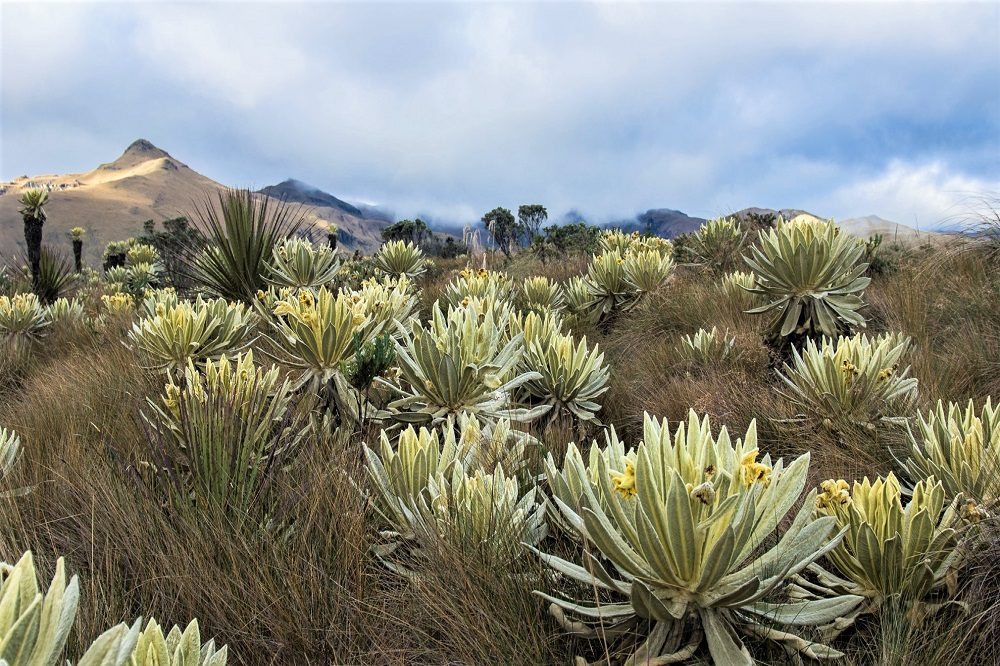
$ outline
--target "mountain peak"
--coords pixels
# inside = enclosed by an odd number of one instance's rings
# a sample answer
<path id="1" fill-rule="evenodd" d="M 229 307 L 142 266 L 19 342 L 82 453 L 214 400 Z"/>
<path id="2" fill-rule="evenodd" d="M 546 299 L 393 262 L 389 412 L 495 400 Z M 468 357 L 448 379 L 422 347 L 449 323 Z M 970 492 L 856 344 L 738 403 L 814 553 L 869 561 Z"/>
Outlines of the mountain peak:
<path id="1" fill-rule="evenodd" d="M 356 207 L 312 185 L 293 178 L 288 178 L 280 183 L 262 188 L 258 191 L 263 194 L 291 202 L 304 204 L 309 206 L 333 208 L 343 213 L 364 219 L 364 213 Z"/>
<path id="2" fill-rule="evenodd" d="M 122 155 L 122 157 L 133 155 L 137 156 L 141 155 L 145 159 L 155 159 L 165 157 L 170 157 L 168 153 L 159 148 L 149 141 L 143 138 L 139 138 L 131 143 L 126 149 Z"/>

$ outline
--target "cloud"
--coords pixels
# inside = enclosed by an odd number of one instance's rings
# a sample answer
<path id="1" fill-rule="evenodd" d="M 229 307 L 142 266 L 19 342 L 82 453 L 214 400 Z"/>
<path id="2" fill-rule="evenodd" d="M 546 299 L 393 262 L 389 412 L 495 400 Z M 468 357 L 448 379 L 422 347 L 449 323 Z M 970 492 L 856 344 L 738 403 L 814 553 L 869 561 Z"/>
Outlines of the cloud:
<path id="1" fill-rule="evenodd" d="M 401 215 L 427 214 L 465 219 L 499 204 L 512 207 L 529 200 L 543 202 L 555 213 L 575 208 L 601 219 L 666 206 L 705 216 L 751 205 L 851 208 L 850 195 L 890 209 L 862 210 L 909 219 L 943 211 L 941 200 L 918 193 L 912 200 L 867 192 L 901 164 L 914 173 L 940 164 L 930 183 L 950 187 L 949 177 L 995 185 L 1000 166 L 1000 5 L 671 4 L 470 3 L 466 4 L 182 3 L 63 5 L 4 3 L 1 178 L 30 172 L 83 170 L 111 158 L 133 139 L 143 135 L 211 177 L 234 184 L 263 185 L 293 176 L 333 192 L 386 203 Z M 18 31 L 17 25 L 44 24 L 52 17 L 56 44 L 42 31 Z"/>
<path id="2" fill-rule="evenodd" d="M 1000 192 L 1000 178 L 989 179 L 976 177 L 953 170 L 941 161 L 914 165 L 895 160 L 884 171 L 871 178 L 860 179 L 839 188 L 827 198 L 818 199 L 820 209 L 838 217 L 845 218 L 877 212 L 880 216 L 921 229 L 933 229 L 959 224 L 974 217 L 984 197 Z"/>

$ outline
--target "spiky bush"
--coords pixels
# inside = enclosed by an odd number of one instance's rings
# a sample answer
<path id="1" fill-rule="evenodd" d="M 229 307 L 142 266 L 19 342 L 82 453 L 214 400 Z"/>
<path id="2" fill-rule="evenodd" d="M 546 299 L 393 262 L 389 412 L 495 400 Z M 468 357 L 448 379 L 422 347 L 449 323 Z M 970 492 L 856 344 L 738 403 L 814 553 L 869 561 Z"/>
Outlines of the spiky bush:
<path id="1" fill-rule="evenodd" d="M 278 287 L 287 287 L 295 289 L 316 288 L 329 284 L 336 276 L 341 266 L 334 251 L 328 246 L 315 246 L 309 241 L 298 238 L 289 238 L 274 247 L 271 262 L 267 267 L 267 278 L 270 283 Z"/>
<path id="2" fill-rule="evenodd" d="M 440 302 L 435 305 L 431 320 L 425 325 L 413 321 L 408 337 L 396 347 L 402 376 L 400 383 L 391 386 L 403 396 L 388 405 L 397 420 L 416 423 L 439 422 L 447 417 L 465 412 L 492 419 L 507 417 L 516 420 L 529 420 L 538 417 L 545 410 L 538 408 L 528 410 L 517 408 L 512 401 L 512 391 L 539 375 L 535 372 L 517 372 L 523 349 L 523 336 L 518 334 L 506 341 L 509 311 L 498 308 L 487 308 L 478 302 L 470 302 L 467 306 L 444 309 Z"/>
<path id="3" fill-rule="evenodd" d="M 44 308 L 36 295 L 32 293 L 20 293 L 12 297 L 0 296 L 0 333 L 9 340 L 32 340 L 43 336 L 50 322 Z"/>
<path id="4" fill-rule="evenodd" d="M 441 299 L 447 305 L 458 307 L 463 307 L 468 304 L 470 300 L 479 300 L 488 306 L 494 303 L 502 304 L 509 307 L 515 299 L 516 288 L 512 280 L 505 274 L 484 269 L 476 271 L 466 267 L 451 281 L 447 285 Z"/>
<path id="5" fill-rule="evenodd" d="M 544 413 L 553 419 L 563 416 L 572 416 L 581 422 L 598 421 L 596 413 L 602 408 L 596 400 L 607 391 L 610 371 L 598 346 L 588 349 L 586 336 L 578 340 L 571 335 L 556 334 L 543 337 L 532 335 L 533 339 L 526 343 L 521 365 L 522 370 L 537 372 L 541 377 L 525 382 L 520 391 L 525 397 L 525 402 L 544 408 Z"/>
<path id="6" fill-rule="evenodd" d="M 250 304 L 259 290 L 266 288 L 267 263 L 271 260 L 276 245 L 296 232 L 302 221 L 300 209 L 244 189 L 228 189 L 218 193 L 218 199 L 207 198 L 195 211 L 200 227 L 199 242 L 188 248 L 187 266 L 181 271 L 211 295 Z M 204 245 L 204 251 L 194 252 Z"/>
<path id="7" fill-rule="evenodd" d="M 147 400 L 152 412 L 147 420 L 161 435 L 159 458 L 152 463 L 159 479 L 166 484 L 177 506 L 184 506 L 194 496 L 242 517 L 259 501 L 268 475 L 275 471 L 276 463 L 295 449 L 304 432 L 289 416 L 291 389 L 288 380 L 280 381 L 277 367 L 265 368 L 255 365 L 252 351 L 231 360 L 224 355 L 216 362 L 206 361 L 202 370 L 189 361 L 181 381 L 176 384 L 171 376 L 160 400 Z"/>
<path id="8" fill-rule="evenodd" d="M 918 396 L 917 378 L 909 377 L 909 367 L 904 365 L 911 339 L 890 332 L 873 338 L 863 334 L 831 340 L 824 337 L 819 344 L 809 339 L 801 351 L 792 347 L 792 365 L 785 364 L 781 377 L 785 389 L 779 391 L 799 412 L 798 418 L 821 424 L 838 432 L 859 426 L 871 430 L 881 425 L 895 423 L 910 413 Z"/>
<path id="9" fill-rule="evenodd" d="M 215 360 L 224 355 L 231 355 L 248 347 L 254 340 L 253 330 L 256 320 L 252 312 L 243 303 L 230 303 L 223 299 L 204 300 L 199 296 L 195 302 L 184 301 L 169 307 L 162 303 L 156 303 L 153 317 L 145 317 L 134 323 L 128 335 L 130 341 L 151 363 L 153 367 L 165 372 L 183 371 L 189 363 L 198 363 L 205 360 Z"/>
<path id="10" fill-rule="evenodd" d="M 704 637 L 715 664 L 754 664 L 737 632 L 771 639 L 811 657 L 832 658 L 841 655 L 833 648 L 809 641 L 774 625 L 816 626 L 829 622 L 851 611 L 862 598 L 848 594 L 786 604 L 775 596 L 790 578 L 834 548 L 840 540 L 833 517 L 814 517 L 812 493 L 773 546 L 761 547 L 796 504 L 805 485 L 809 463 L 808 454 L 799 457 L 786 468 L 781 460 L 759 459 L 754 423 L 743 438 L 732 443 L 725 428 L 714 438 L 707 417 L 700 421 L 692 410 L 687 427 L 680 423 L 672 438 L 668 424 L 645 416 L 643 441 L 635 449 L 591 450 L 589 468 L 575 445 L 570 445 L 562 471 L 550 457 L 545 468 L 563 519 L 586 544 L 583 566 L 542 552 L 539 556 L 558 573 L 579 585 L 572 593 L 587 595 L 579 600 L 538 592 L 551 603 L 550 610 L 569 632 L 606 640 L 636 632 L 649 619 L 652 623 L 647 639 L 630 653 L 626 663 L 670 663 L 691 657 Z M 633 650 L 631 640 L 622 649 Z M 598 589 L 603 597 L 592 598 Z"/>
<path id="11" fill-rule="evenodd" d="M 681 338 L 681 343 L 676 349 L 679 356 L 686 363 L 697 366 L 705 366 L 726 361 L 733 355 L 735 344 L 735 337 L 726 333 L 721 333 L 714 327 L 709 331 L 701 328 L 693 335 L 686 335 Z"/>
<path id="12" fill-rule="evenodd" d="M 760 231 L 758 243 L 749 248 L 749 255 L 744 257 L 755 276 L 756 283 L 752 291 L 766 303 L 749 311 L 758 314 L 771 314 L 770 336 L 777 341 L 788 336 L 833 336 L 867 325 L 859 310 L 864 306 L 863 293 L 871 279 L 864 276 L 867 266 L 863 261 L 864 244 L 839 229 L 833 222 L 802 221 L 778 222 L 777 228 Z"/>
<path id="13" fill-rule="evenodd" d="M 724 217 L 705 221 L 694 234 L 690 248 L 696 262 L 700 263 L 719 273 L 731 270 L 738 265 L 745 240 L 745 233 L 737 219 Z"/>
<path id="14" fill-rule="evenodd" d="M 49 304 L 66 295 L 76 283 L 77 277 L 72 261 L 66 256 L 47 247 L 42 247 L 39 259 L 37 278 L 35 285 L 35 292 L 43 303 Z"/>
<path id="15" fill-rule="evenodd" d="M 562 289 L 558 283 L 544 276 L 533 276 L 527 278 L 521 283 L 517 298 L 518 307 L 522 310 L 536 312 L 553 312 L 560 311 L 565 306 L 565 300 Z"/>
<path id="16" fill-rule="evenodd" d="M 932 594 L 939 593 L 948 598 L 949 579 L 960 563 L 959 534 L 956 529 L 961 521 L 956 502 L 946 507 L 944 487 L 931 477 L 917 483 L 908 502 L 903 506 L 903 495 L 896 477 L 892 473 L 871 483 L 867 477 L 851 486 L 845 480 L 827 480 L 822 485 L 822 493 L 815 498 L 816 515 L 834 518 L 845 534 L 843 539 L 826 557 L 837 573 L 813 566 L 818 585 L 804 580 L 796 595 L 805 598 L 832 593 L 858 595 L 866 600 L 859 612 L 877 611 L 886 601 L 903 602 L 913 613 L 914 620 L 935 609 L 927 603 Z M 844 618 L 830 629 L 843 629 L 856 615 Z"/>
<path id="17" fill-rule="evenodd" d="M 946 413 L 943 401 L 938 401 L 936 409 L 920 415 L 915 433 L 910 429 L 910 449 L 908 458 L 899 461 L 908 478 L 915 481 L 932 476 L 939 479 L 949 497 L 961 495 L 993 508 L 1000 500 L 1000 407 L 993 407 L 991 396 L 986 398 L 980 413 L 975 410 L 974 402 L 970 400 L 964 412 L 958 403 L 949 402 Z"/>
<path id="18" fill-rule="evenodd" d="M 58 664 L 74 620 L 79 598 L 79 585 L 76 575 L 67 581 L 64 558 L 57 559 L 55 574 L 47 592 L 39 591 L 32 553 L 28 550 L 14 566 L 3 564 L 0 587 L 0 663 L 21 666 L 54 666 Z"/>
<path id="19" fill-rule="evenodd" d="M 525 445 L 533 440 L 528 436 L 511 430 L 509 421 L 502 420 L 494 424 L 481 424 L 475 417 L 447 418 L 441 428 L 415 430 L 412 426 L 402 431 L 394 448 L 386 431 L 381 432 L 379 452 L 365 447 L 368 474 L 375 494 L 375 507 L 389 529 L 382 534 L 388 542 L 376 550 L 384 558 L 406 543 L 420 549 L 442 537 L 456 546 L 479 549 L 488 546 L 493 559 L 508 561 L 519 553 L 521 541 L 536 543 L 545 534 L 544 509 L 535 500 L 535 487 L 522 490 L 514 475 L 523 462 Z M 398 564 L 389 564 L 394 569 L 403 570 Z"/>
<path id="20" fill-rule="evenodd" d="M 409 278 L 415 278 L 426 271 L 426 261 L 423 251 L 413 243 L 408 241 L 390 241 L 383 244 L 374 257 L 374 266 L 388 275 L 395 276 L 405 275 Z"/>

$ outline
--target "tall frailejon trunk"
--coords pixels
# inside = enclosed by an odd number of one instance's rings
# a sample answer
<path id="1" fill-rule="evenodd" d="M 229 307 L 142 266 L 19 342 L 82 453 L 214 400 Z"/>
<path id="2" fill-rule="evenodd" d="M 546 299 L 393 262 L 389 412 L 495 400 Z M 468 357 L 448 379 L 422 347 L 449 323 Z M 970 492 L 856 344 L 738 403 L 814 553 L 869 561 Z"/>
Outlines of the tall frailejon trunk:
<path id="1" fill-rule="evenodd" d="M 78 273 L 82 272 L 82 253 L 83 241 L 75 238 L 72 243 L 73 245 L 73 250 L 75 266 L 75 271 Z"/>
<path id="2" fill-rule="evenodd" d="M 33 217 L 24 217 L 24 233 L 32 279 L 32 286 L 33 290 L 37 295 L 39 288 L 39 275 L 42 239 L 42 230 L 44 222 Z"/>
<path id="3" fill-rule="evenodd" d="M 331 250 L 335 251 L 337 250 L 338 240 L 337 234 L 328 234 L 328 242 Z"/>

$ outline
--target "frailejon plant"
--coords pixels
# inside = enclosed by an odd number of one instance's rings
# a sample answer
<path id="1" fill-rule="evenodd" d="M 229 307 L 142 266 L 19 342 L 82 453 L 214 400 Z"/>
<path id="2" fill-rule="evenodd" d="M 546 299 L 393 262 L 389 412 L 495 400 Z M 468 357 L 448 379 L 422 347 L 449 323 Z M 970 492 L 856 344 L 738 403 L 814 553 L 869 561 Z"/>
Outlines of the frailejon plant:
<path id="1" fill-rule="evenodd" d="M 562 318 L 559 314 L 549 311 L 543 313 L 514 311 L 509 313 L 508 324 L 508 333 L 510 338 L 519 334 L 523 336 L 523 341 L 526 348 L 536 341 L 544 342 L 552 339 L 562 334 Z M 496 304 L 493 307 L 503 307 Z"/>
<path id="2" fill-rule="evenodd" d="M 298 238 L 290 238 L 274 247 L 271 263 L 267 267 L 267 278 L 270 283 L 278 287 L 288 287 L 293 289 L 316 288 L 329 284 L 336 276 L 341 266 L 334 251 L 328 246 L 315 246 L 309 241 Z"/>
<path id="3" fill-rule="evenodd" d="M 310 291 L 305 290 L 278 301 L 273 310 L 275 317 L 272 323 L 274 334 L 269 338 L 279 352 L 274 356 L 280 363 L 301 372 L 297 387 L 309 383 L 315 391 L 340 375 L 341 365 L 353 352 L 353 341 L 356 333 L 364 334 L 369 320 L 362 300 L 354 302 L 348 294 L 335 294 L 323 286 L 315 295 Z"/>
<path id="4" fill-rule="evenodd" d="M 565 306 L 565 300 L 562 289 L 558 283 L 544 276 L 533 276 L 525 279 L 521 284 L 516 300 L 520 309 L 531 312 L 553 312 L 560 311 Z"/>
<path id="5" fill-rule="evenodd" d="M 389 241 L 384 243 L 374 257 L 375 267 L 387 274 L 393 276 L 404 275 L 411 279 L 420 275 L 426 271 L 426 262 L 423 251 L 413 243 L 408 241 Z"/>
<path id="6" fill-rule="evenodd" d="M 771 548 L 761 547 L 797 503 L 806 483 L 810 456 L 804 454 L 788 465 L 759 456 L 754 422 L 743 439 L 732 442 L 725 427 L 713 438 L 708 417 L 700 421 L 692 409 L 687 426 L 679 424 L 672 439 L 667 421 L 659 423 L 646 414 L 643 440 L 636 449 L 592 447 L 589 468 L 575 445 L 570 445 L 561 471 L 550 458 L 545 467 L 563 520 L 586 544 L 583 566 L 542 552 L 539 557 L 565 578 L 578 584 L 575 592 L 589 598 L 579 600 L 537 592 L 551 603 L 550 611 L 570 633 L 606 639 L 633 633 L 648 620 L 653 624 L 645 641 L 628 657 L 626 664 L 671 663 L 692 657 L 704 637 L 715 664 L 734 665 L 755 663 L 737 632 L 780 642 L 784 647 L 814 658 L 836 658 L 841 653 L 778 627 L 823 625 L 850 612 L 863 600 L 859 596 L 844 594 L 789 603 L 778 596 L 788 580 L 836 546 L 842 537 L 832 517 L 813 516 L 814 492 Z"/>
<path id="7" fill-rule="evenodd" d="M 19 459 L 21 452 L 21 442 L 18 434 L 14 431 L 0 427 L 0 482 L 4 482 L 6 478 L 11 472 Z"/>
<path id="8" fill-rule="evenodd" d="M 724 275 L 721 280 L 721 289 L 726 298 L 737 305 L 742 309 L 749 309 L 758 303 L 758 296 L 752 292 L 756 284 L 756 278 L 752 272 L 733 271 Z"/>
<path id="9" fill-rule="evenodd" d="M 382 532 L 386 542 L 375 550 L 391 568 L 402 573 L 410 573 L 406 568 L 385 559 L 402 546 L 424 547 L 443 537 L 454 545 L 481 548 L 488 546 L 491 555 L 507 561 L 518 553 L 522 541 L 537 543 L 545 533 L 544 508 L 537 504 L 533 484 L 523 491 L 514 476 L 523 463 L 526 444 L 535 443 L 528 435 L 511 430 L 509 421 L 503 420 L 483 426 L 475 417 L 447 418 L 441 428 L 416 430 L 411 426 L 401 432 L 394 447 L 386 431 L 381 432 L 379 452 L 365 447 L 368 475 L 375 494 L 375 507 L 389 529 Z"/>
<path id="10" fill-rule="evenodd" d="M 11 297 L 5 296 L 0 296 L 0 333 L 9 340 L 33 340 L 43 336 L 50 322 L 45 309 L 36 295 L 32 293 L 20 293 Z"/>
<path id="11" fill-rule="evenodd" d="M 694 335 L 686 335 L 681 338 L 681 344 L 677 346 L 676 350 L 680 358 L 687 364 L 704 367 L 730 359 L 734 355 L 735 337 L 726 333 L 721 333 L 714 327 L 710 331 L 700 328 Z"/>
<path id="12" fill-rule="evenodd" d="M 85 314 L 83 302 L 75 298 L 69 299 L 62 297 L 53 302 L 45 308 L 47 318 L 55 328 L 72 328 L 81 325 L 85 320 Z"/>
<path id="13" fill-rule="evenodd" d="M 942 401 L 924 417 L 921 413 L 915 434 L 910 428 L 910 454 L 905 460 L 897 459 L 911 482 L 932 476 L 939 479 L 949 497 L 963 495 L 970 500 L 993 508 L 1000 500 L 1000 407 L 993 406 L 991 397 L 987 397 L 980 412 L 976 411 L 974 403 L 971 399 L 964 411 L 959 404 L 949 401 L 946 412 Z"/>
<path id="14" fill-rule="evenodd" d="M 106 294 L 102 296 L 102 301 L 105 310 L 108 314 L 116 316 L 132 314 L 135 307 L 135 300 L 130 294 L 126 293 L 117 292 L 110 294 Z"/>
<path id="15" fill-rule="evenodd" d="M 602 319 L 616 311 L 627 309 L 636 303 L 636 290 L 627 278 L 625 266 L 625 256 L 616 251 L 609 251 L 593 256 L 585 279 L 589 294 L 589 309 L 595 313 L 597 319 Z"/>
<path id="16" fill-rule="evenodd" d="M 538 372 L 517 372 L 523 349 L 523 336 L 519 334 L 507 339 L 509 311 L 495 307 L 485 308 L 477 301 L 445 311 L 439 301 L 434 307 L 431 320 L 425 326 L 414 320 L 406 340 L 396 345 L 401 376 L 398 384 L 386 383 L 403 396 L 389 404 L 389 408 L 397 420 L 414 423 L 439 422 L 447 417 L 465 412 L 492 419 L 507 418 L 524 421 L 536 418 L 544 412 L 544 408 L 524 409 L 513 405 L 512 391 L 527 382 L 540 377 Z"/>
<path id="17" fill-rule="evenodd" d="M 212 502 L 237 516 L 243 516 L 260 499 L 267 477 L 278 467 L 275 463 L 291 453 L 304 435 L 304 430 L 289 414 L 291 390 L 288 380 L 280 381 L 277 367 L 266 368 L 255 366 L 252 351 L 231 360 L 224 355 L 216 362 L 206 361 L 202 370 L 189 361 L 181 382 L 169 381 L 159 401 L 148 400 L 153 415 L 147 419 L 163 438 L 163 460 L 156 460 L 178 506 L 185 506 L 192 496 Z"/>
<path id="18" fill-rule="evenodd" d="M 126 252 L 126 259 L 127 265 L 134 266 L 141 264 L 147 264 L 154 265 L 160 263 L 160 256 L 158 251 L 154 246 L 143 243 L 137 243 L 130 246 Z"/>
<path id="19" fill-rule="evenodd" d="M 595 323 L 597 319 L 598 311 L 594 306 L 595 300 L 585 279 L 579 276 L 573 276 L 567 282 L 564 288 L 564 293 L 567 313 L 571 316 L 567 319 L 572 323 L 577 323 L 587 325 Z"/>
<path id="20" fill-rule="evenodd" d="M 74 621 L 79 599 L 79 584 L 76 575 L 67 581 L 63 557 L 57 560 L 55 575 L 46 594 L 39 590 L 31 551 L 26 551 L 16 565 L 0 564 L 0 666 L 55 666 L 65 662 L 61 658 Z M 213 640 L 202 646 L 196 620 L 182 632 L 175 626 L 165 638 L 155 621 L 151 619 L 143 632 L 140 618 L 130 626 L 123 624 L 117 625 L 97 638 L 77 662 L 75 666 L 225 666 L 228 652 L 226 646 L 216 651 Z"/>
<path id="21" fill-rule="evenodd" d="M 673 261 L 671 255 L 648 249 L 630 251 L 626 256 L 624 264 L 626 279 L 636 293 L 636 301 L 646 294 L 657 290 L 665 283 L 670 274 L 673 267 Z"/>
<path id="22" fill-rule="evenodd" d="M 139 635 L 130 662 L 130 666 L 226 666 L 228 655 L 228 648 L 224 646 L 217 650 L 213 639 L 203 645 L 197 620 L 192 620 L 183 631 L 175 625 L 165 636 L 157 621 L 151 618 Z"/>
<path id="23" fill-rule="evenodd" d="M 251 310 L 241 303 L 231 303 L 223 299 L 204 300 L 199 296 L 195 302 L 183 301 L 169 307 L 161 302 L 153 305 L 155 314 L 151 317 L 145 317 L 134 323 L 128 335 L 130 341 L 151 363 L 152 367 L 165 372 L 183 371 L 188 364 L 217 359 L 223 355 L 232 355 L 248 347 L 254 340 L 253 331 L 256 319 Z"/>
<path id="24" fill-rule="evenodd" d="M 505 274 L 484 269 L 474 270 L 465 267 L 458 276 L 447 284 L 441 300 L 448 305 L 458 307 L 467 305 L 470 300 L 484 301 L 488 304 L 497 303 L 503 304 L 509 307 L 514 300 L 516 288 L 512 280 Z"/>
<path id="25" fill-rule="evenodd" d="M 690 249 L 696 261 L 719 273 L 731 270 L 738 264 L 745 241 L 746 235 L 738 221 L 733 218 L 718 218 L 706 221 L 695 233 Z"/>
<path id="26" fill-rule="evenodd" d="M 603 233 L 599 241 L 599 248 L 601 252 L 617 252 L 623 256 L 628 253 L 649 250 L 653 250 L 665 256 L 673 255 L 673 243 L 657 236 L 643 235 L 637 231 L 627 234 L 617 229 Z"/>
<path id="27" fill-rule="evenodd" d="M 960 563 L 960 497 L 946 506 L 944 487 L 934 478 L 923 479 L 915 485 L 908 503 L 903 507 L 903 495 L 896 477 L 890 473 L 885 479 L 879 478 L 872 482 L 865 478 L 851 487 L 845 480 L 828 480 L 821 485 L 822 493 L 815 498 L 815 513 L 825 518 L 833 516 L 841 530 L 846 530 L 844 538 L 827 556 L 836 574 L 816 565 L 809 568 L 816 578 L 815 583 L 800 577 L 801 586 L 793 591 L 800 598 L 820 598 L 831 593 L 858 595 L 866 600 L 855 614 L 843 617 L 828 628 L 831 633 L 842 630 L 860 613 L 877 611 L 888 601 L 905 604 L 916 620 L 940 608 L 939 604 L 932 603 L 931 595 L 942 595 L 947 602 L 953 591 L 952 578 Z"/>
<path id="28" fill-rule="evenodd" d="M 380 279 L 368 279 L 363 282 L 360 289 L 350 293 L 351 302 L 362 307 L 367 319 L 361 333 L 364 340 L 371 340 L 386 332 L 395 338 L 401 337 L 402 333 L 416 316 L 417 296 L 413 283 L 403 274 L 397 278 L 387 277 Z"/>
<path id="29" fill-rule="evenodd" d="M 791 365 L 786 364 L 780 376 L 786 388 L 778 392 L 799 410 L 798 420 L 811 420 L 839 432 L 856 426 L 872 430 L 883 424 L 896 424 L 911 412 L 917 397 L 917 379 L 909 377 L 909 367 L 903 365 L 910 343 L 909 338 L 892 332 L 871 338 L 864 334 L 840 338 L 834 341 L 824 337 L 818 344 L 812 340 L 807 340 L 801 352 L 793 347 Z"/>
<path id="30" fill-rule="evenodd" d="M 63 557 L 57 560 L 55 574 L 47 592 L 39 590 L 32 553 L 28 550 L 13 567 L 3 563 L 0 587 L 0 663 L 12 666 L 54 666 L 58 664 L 74 620 L 79 598 L 79 585 L 76 575 L 67 580 Z"/>
<path id="31" fill-rule="evenodd" d="M 840 230 L 832 221 L 828 222 L 802 220 L 790 222 L 779 221 L 775 229 L 761 230 L 758 243 L 750 247 L 744 259 L 754 273 L 755 283 L 752 293 L 758 294 L 766 303 L 749 311 L 755 314 L 771 313 L 770 334 L 774 341 L 790 336 L 833 336 L 867 325 L 859 310 L 864 306 L 863 293 L 871 279 L 863 276 L 868 266 L 863 261 L 864 247 L 862 242 Z"/>
<path id="32" fill-rule="evenodd" d="M 588 349 L 586 336 L 577 341 L 572 335 L 557 334 L 544 337 L 537 337 L 526 343 L 521 365 L 522 370 L 537 372 L 541 377 L 525 382 L 520 391 L 525 395 L 525 403 L 543 407 L 550 420 L 569 415 L 582 422 L 599 421 L 596 414 L 602 407 L 596 400 L 607 391 L 610 371 L 598 346 Z"/>

